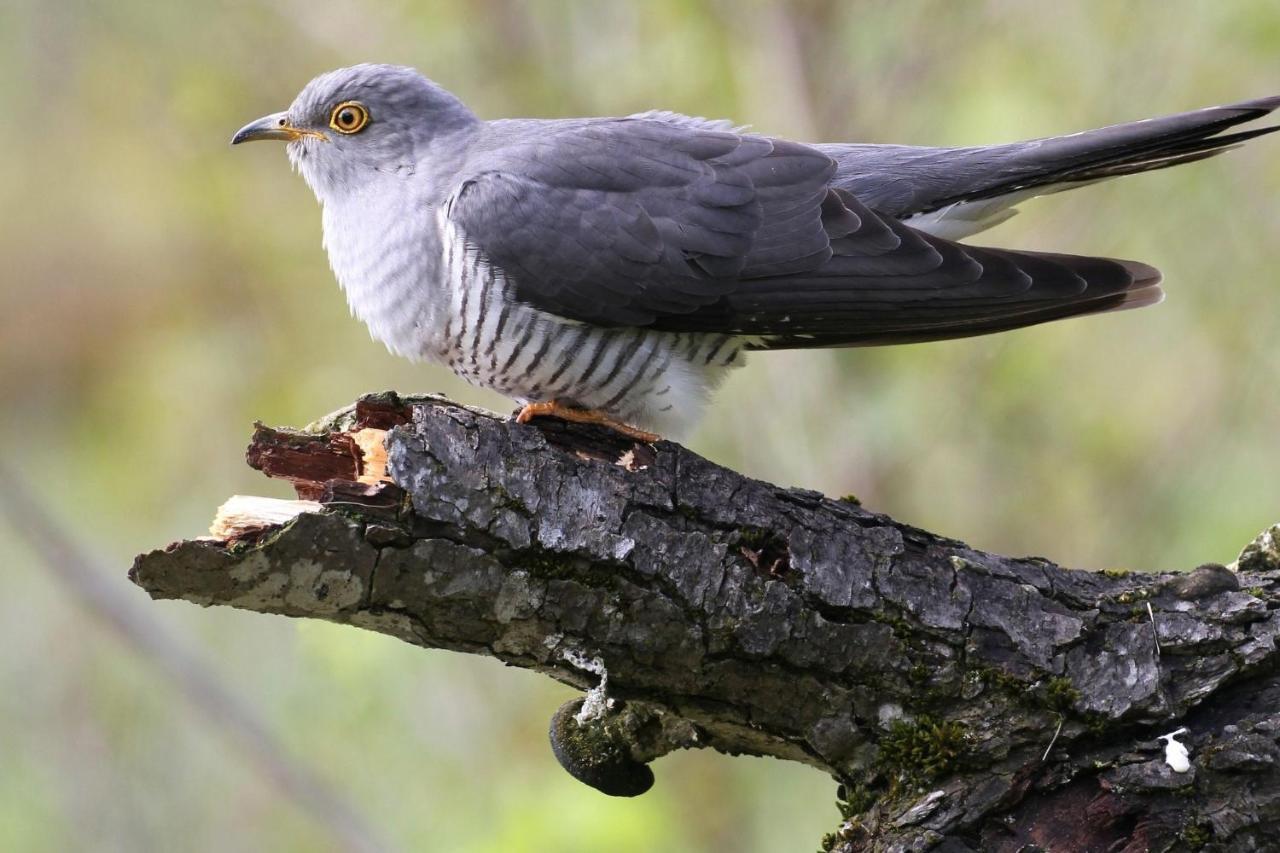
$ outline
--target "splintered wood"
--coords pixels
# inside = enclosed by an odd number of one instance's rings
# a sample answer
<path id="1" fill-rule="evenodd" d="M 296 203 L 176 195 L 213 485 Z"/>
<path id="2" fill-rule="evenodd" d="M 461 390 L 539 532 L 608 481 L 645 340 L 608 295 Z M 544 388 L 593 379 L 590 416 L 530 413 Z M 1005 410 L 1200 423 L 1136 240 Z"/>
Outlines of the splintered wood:
<path id="1" fill-rule="evenodd" d="M 355 407 L 350 428 L 319 432 L 275 429 L 257 423 L 246 457 L 250 466 L 273 478 L 286 480 L 294 486 L 300 500 L 292 501 L 249 496 L 234 496 L 221 507 L 211 527 L 211 535 L 222 540 L 234 540 L 286 523 L 302 513 L 317 511 L 330 504 L 359 507 L 363 512 L 382 517 L 395 517 L 399 510 L 403 492 L 390 481 L 385 443 L 388 430 L 408 419 L 405 413 L 394 405 L 376 399 L 360 401 Z"/>
<path id="2" fill-rule="evenodd" d="M 351 433 L 351 437 L 360 450 L 360 473 L 356 480 L 363 483 L 372 484 L 389 480 L 387 475 L 386 430 L 367 427 Z"/>
<path id="3" fill-rule="evenodd" d="M 219 507 L 209 533 L 215 538 L 222 540 L 238 539 L 270 527 L 283 525 L 305 512 L 315 512 L 322 509 L 322 504 L 316 501 L 279 499 L 255 496 L 234 495 Z"/>

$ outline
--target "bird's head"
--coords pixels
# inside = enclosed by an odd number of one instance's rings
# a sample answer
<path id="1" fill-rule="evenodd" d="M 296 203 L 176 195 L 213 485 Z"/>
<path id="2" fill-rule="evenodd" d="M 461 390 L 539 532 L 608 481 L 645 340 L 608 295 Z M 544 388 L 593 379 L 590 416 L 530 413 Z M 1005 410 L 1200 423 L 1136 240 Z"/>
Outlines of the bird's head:
<path id="1" fill-rule="evenodd" d="M 432 142 L 472 126 L 479 121 L 457 98 L 410 67 L 364 64 L 327 72 L 308 83 L 286 111 L 270 114 L 243 127 L 232 137 L 231 144 L 260 140 L 287 141 L 288 156 L 323 203 L 358 188 L 382 175 L 412 175 Z"/>

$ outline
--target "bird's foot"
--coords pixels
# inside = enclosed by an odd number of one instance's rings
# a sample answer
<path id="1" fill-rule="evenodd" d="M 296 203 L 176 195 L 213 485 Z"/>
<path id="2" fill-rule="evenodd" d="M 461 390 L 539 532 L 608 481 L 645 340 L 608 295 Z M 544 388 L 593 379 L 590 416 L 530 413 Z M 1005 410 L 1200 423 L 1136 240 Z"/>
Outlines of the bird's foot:
<path id="1" fill-rule="evenodd" d="M 517 423 L 527 423 L 536 417 L 552 417 L 571 422 L 601 425 L 629 438 L 645 443 L 653 443 L 660 440 L 660 436 L 613 419 L 598 411 L 567 406 L 553 400 L 530 403 L 523 406 L 515 418 Z"/>

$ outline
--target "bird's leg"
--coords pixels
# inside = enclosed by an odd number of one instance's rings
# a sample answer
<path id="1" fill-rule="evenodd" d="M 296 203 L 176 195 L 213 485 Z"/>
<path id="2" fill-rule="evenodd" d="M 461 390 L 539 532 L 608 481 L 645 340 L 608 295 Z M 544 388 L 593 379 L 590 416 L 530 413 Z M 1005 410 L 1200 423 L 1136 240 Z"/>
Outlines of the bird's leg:
<path id="1" fill-rule="evenodd" d="M 660 436 L 610 418 L 602 412 L 563 405 L 556 400 L 526 403 L 516 416 L 517 423 L 527 423 L 535 417 L 554 417 L 566 421 L 601 425 L 632 439 L 646 443 L 652 443 L 660 440 Z"/>

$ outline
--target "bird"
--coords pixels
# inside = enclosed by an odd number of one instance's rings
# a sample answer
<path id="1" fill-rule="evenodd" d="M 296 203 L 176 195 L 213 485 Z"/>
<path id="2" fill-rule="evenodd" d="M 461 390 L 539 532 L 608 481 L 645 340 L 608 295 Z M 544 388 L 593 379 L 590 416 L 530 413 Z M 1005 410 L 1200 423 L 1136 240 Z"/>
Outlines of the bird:
<path id="1" fill-rule="evenodd" d="M 1275 111 L 1280 95 L 1053 137 L 968 148 L 858 143 L 803 143 L 751 132 L 731 123 L 658 110 L 620 117 L 482 120 L 453 94 L 410 67 L 366 63 L 324 73 L 307 83 L 287 110 L 255 120 L 234 133 L 231 143 L 278 139 L 322 206 L 323 246 L 352 312 L 393 354 L 446 365 L 465 380 L 515 399 L 520 423 L 547 416 L 603 425 L 642 442 L 683 435 L 691 428 L 728 372 L 755 351 L 908 344 L 995 333 L 1064 318 L 1150 306 L 1164 299 L 1159 270 L 1138 261 L 977 246 L 960 241 L 1008 219 L 1031 198 L 1211 157 L 1280 128 L 1232 129 Z"/>

